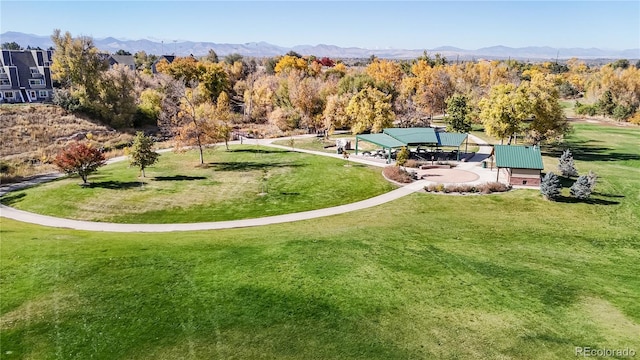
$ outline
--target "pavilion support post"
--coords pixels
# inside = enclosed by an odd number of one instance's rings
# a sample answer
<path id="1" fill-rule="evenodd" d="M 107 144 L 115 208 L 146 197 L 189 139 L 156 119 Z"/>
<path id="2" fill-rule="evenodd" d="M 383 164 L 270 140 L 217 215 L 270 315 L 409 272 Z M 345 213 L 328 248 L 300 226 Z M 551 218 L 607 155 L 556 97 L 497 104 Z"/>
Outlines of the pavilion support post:
<path id="1" fill-rule="evenodd" d="M 468 134 L 467 137 L 465 139 L 465 154 L 467 153 L 468 149 Z"/>
<path id="2" fill-rule="evenodd" d="M 391 162 L 391 148 L 388 148 L 388 153 L 387 164 L 390 164 Z"/>
<path id="3" fill-rule="evenodd" d="M 458 146 L 457 151 L 458 149 L 457 154 L 457 161 L 460 161 L 460 146 Z"/>
<path id="4" fill-rule="evenodd" d="M 358 146 L 359 140 L 356 136 L 355 151 L 355 155 L 358 155 Z"/>
<path id="5" fill-rule="evenodd" d="M 496 182 L 500 182 L 499 181 L 500 167 L 497 167 L 497 171 Z"/>

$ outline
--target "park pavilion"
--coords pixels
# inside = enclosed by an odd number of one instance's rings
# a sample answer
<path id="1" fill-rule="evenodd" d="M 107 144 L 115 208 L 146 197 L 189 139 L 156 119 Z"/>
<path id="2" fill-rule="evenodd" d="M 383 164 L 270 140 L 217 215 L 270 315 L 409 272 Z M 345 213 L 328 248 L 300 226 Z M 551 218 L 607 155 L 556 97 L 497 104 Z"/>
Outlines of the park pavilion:
<path id="1" fill-rule="evenodd" d="M 413 146 L 419 147 L 424 146 L 439 149 L 443 147 L 453 147 L 457 148 L 457 159 L 459 161 L 460 147 L 468 138 L 468 134 L 440 132 L 428 127 L 417 127 L 413 128 L 385 128 L 382 133 L 366 134 L 356 135 L 355 154 L 358 155 L 358 144 L 360 140 L 374 144 L 383 148 L 387 155 L 387 162 L 391 162 L 391 150 L 397 148 Z"/>

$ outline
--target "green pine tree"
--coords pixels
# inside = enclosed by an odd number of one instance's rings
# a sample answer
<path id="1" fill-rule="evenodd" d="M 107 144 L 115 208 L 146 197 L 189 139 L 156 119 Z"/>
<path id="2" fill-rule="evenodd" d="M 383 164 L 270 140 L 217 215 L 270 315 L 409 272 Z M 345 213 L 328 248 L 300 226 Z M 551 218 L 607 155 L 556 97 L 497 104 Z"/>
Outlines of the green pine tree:
<path id="1" fill-rule="evenodd" d="M 578 172 L 575 166 L 573 156 L 570 150 L 566 149 L 562 154 L 560 158 L 558 167 L 563 177 L 567 177 L 578 176 Z"/>
<path id="2" fill-rule="evenodd" d="M 139 168 L 141 172 L 141 176 L 145 178 L 145 168 L 149 167 L 157 162 L 159 155 L 157 152 L 153 151 L 153 140 L 142 132 L 137 132 L 137 133 L 129 153 L 130 159 L 130 164 Z"/>
<path id="3" fill-rule="evenodd" d="M 589 198 L 591 194 L 592 190 L 591 181 L 587 175 L 583 175 L 578 177 L 575 183 L 571 186 L 570 191 L 571 196 L 581 200 L 584 200 Z"/>
<path id="4" fill-rule="evenodd" d="M 471 121 L 469 118 L 469 107 L 467 103 L 467 99 L 465 95 L 455 94 L 447 100 L 447 114 L 445 118 L 447 125 L 446 131 L 450 132 L 467 133 L 472 130 Z"/>
<path id="5" fill-rule="evenodd" d="M 540 189 L 541 194 L 548 200 L 554 200 L 560 196 L 561 186 L 560 181 L 557 175 L 552 172 L 548 172 L 543 178 L 541 182 Z"/>
<path id="6" fill-rule="evenodd" d="M 396 156 L 396 163 L 398 166 L 402 166 L 406 163 L 410 156 L 410 152 L 407 147 L 403 147 L 398 152 Z"/>

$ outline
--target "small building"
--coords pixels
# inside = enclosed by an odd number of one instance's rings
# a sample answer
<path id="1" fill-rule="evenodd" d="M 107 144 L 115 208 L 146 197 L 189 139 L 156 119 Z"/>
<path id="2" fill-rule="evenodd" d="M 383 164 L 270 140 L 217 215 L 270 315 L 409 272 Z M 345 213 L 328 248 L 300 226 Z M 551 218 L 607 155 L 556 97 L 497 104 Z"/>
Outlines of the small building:
<path id="1" fill-rule="evenodd" d="M 35 50 L 2 50 L 2 55 L 0 59 L 0 103 L 23 103 L 51 101 L 53 96 L 53 86 L 50 67 L 52 63 L 53 50 Z"/>
<path id="2" fill-rule="evenodd" d="M 495 157 L 496 165 L 498 169 L 498 176 L 503 169 L 507 176 L 508 184 L 513 185 L 539 186 L 541 181 L 541 172 L 544 168 L 541 153 L 538 146 L 504 145 L 495 145 L 491 155 Z"/>
<path id="3" fill-rule="evenodd" d="M 133 55 L 122 55 L 112 54 L 107 56 L 107 60 L 111 69 L 113 67 L 116 65 L 127 67 L 131 70 L 136 70 L 135 60 Z"/>
<path id="4" fill-rule="evenodd" d="M 157 74 L 158 72 L 156 67 L 159 62 L 164 61 L 170 64 L 175 60 L 176 56 L 174 55 L 162 55 L 152 64 L 151 69 L 151 70 L 153 74 Z"/>

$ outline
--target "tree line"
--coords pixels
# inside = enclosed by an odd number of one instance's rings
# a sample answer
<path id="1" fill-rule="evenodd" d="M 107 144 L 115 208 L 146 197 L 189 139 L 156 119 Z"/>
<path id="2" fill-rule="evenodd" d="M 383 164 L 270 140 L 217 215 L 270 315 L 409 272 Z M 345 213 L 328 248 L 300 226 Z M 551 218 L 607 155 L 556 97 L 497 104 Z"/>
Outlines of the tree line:
<path id="1" fill-rule="evenodd" d="M 451 62 L 439 54 L 432 58 L 428 53 L 411 60 L 389 60 L 372 57 L 359 66 L 349 66 L 341 61 L 291 53 L 271 58 L 247 58 L 237 54 L 228 55 L 221 60 L 212 49 L 205 57 L 177 57 L 170 63 L 143 52 L 134 54 L 138 71 L 116 66 L 110 69 L 89 37 L 74 37 L 56 30 L 52 36 L 55 48 L 52 70 L 60 87 L 56 92 L 56 102 L 68 109 L 88 113 L 115 127 L 134 127 L 146 124 L 158 125 L 162 132 L 185 144 L 201 146 L 212 141 L 226 140 L 234 126 L 246 127 L 255 124 L 270 124 L 281 132 L 350 129 L 353 133 L 376 132 L 391 126 L 425 126 L 434 116 L 444 114 L 450 131 L 468 132 L 472 123 L 483 123 L 486 133 L 508 142 L 520 137 L 531 144 L 563 136 L 569 129 L 560 99 L 574 99 L 576 113 L 609 116 L 619 120 L 640 123 L 640 69 L 622 60 L 592 68 L 580 60 L 572 59 L 563 64 L 549 62 L 532 64 L 514 60 L 498 61 Z M 157 73 L 150 72 L 154 63 Z"/>

